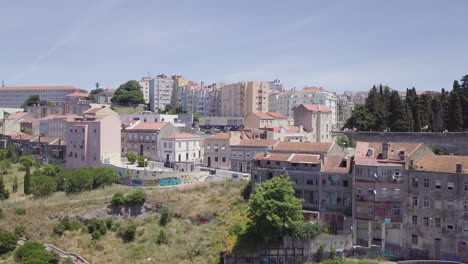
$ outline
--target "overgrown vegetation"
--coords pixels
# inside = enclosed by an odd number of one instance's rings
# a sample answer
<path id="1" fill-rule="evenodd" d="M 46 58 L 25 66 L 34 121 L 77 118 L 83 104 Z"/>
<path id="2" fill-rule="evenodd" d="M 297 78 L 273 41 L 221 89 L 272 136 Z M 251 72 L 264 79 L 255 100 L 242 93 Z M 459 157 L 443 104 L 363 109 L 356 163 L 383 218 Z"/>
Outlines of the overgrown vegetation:
<path id="1" fill-rule="evenodd" d="M 113 197 L 111 203 L 114 205 L 125 205 L 136 204 L 140 204 L 145 202 L 147 197 L 145 192 L 142 190 L 136 190 L 126 196 L 122 193 L 121 192 L 117 192 Z"/>
<path id="2" fill-rule="evenodd" d="M 142 89 L 138 82 L 134 80 L 131 80 L 119 86 L 119 87 L 114 94 L 114 95 L 111 100 L 112 103 L 117 105 L 126 106 L 134 106 L 145 103 L 143 93 L 141 89 Z"/>
<path id="3" fill-rule="evenodd" d="M 435 153 L 433 154 L 440 155 L 448 155 L 448 154 L 447 150 L 443 147 L 439 145 L 435 145 L 431 147 L 431 150 Z"/>
<path id="4" fill-rule="evenodd" d="M 18 248 L 14 253 L 14 259 L 17 263 L 22 264 L 59 264 L 60 258 L 58 254 L 54 252 L 47 251 L 44 246 L 40 243 L 36 242 L 27 242 Z"/>
<path id="5" fill-rule="evenodd" d="M 14 250 L 16 246 L 16 244 L 19 238 L 19 236 L 13 233 L 0 229 L 0 255 L 7 253 Z"/>

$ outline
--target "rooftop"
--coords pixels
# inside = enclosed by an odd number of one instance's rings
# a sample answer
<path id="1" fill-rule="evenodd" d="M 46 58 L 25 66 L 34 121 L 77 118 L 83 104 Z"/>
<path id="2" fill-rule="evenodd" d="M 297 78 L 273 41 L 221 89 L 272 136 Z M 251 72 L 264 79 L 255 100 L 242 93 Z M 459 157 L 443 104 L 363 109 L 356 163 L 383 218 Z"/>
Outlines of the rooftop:
<path id="1" fill-rule="evenodd" d="M 89 109 L 84 112 L 86 114 L 94 114 L 104 109 L 106 109 L 106 107 L 97 107 Z"/>
<path id="2" fill-rule="evenodd" d="M 31 123 L 39 121 L 37 120 L 39 119 L 31 118 L 25 118 L 21 120 L 20 123 Z"/>
<path id="3" fill-rule="evenodd" d="M 280 142 L 274 147 L 273 151 L 304 153 L 326 153 L 330 150 L 334 143 L 314 142 Z"/>
<path id="4" fill-rule="evenodd" d="M 330 108 L 328 106 L 321 104 L 301 104 L 308 110 L 314 112 L 331 112 Z"/>
<path id="5" fill-rule="evenodd" d="M 463 173 L 468 173 L 468 156 L 436 155 L 432 156 L 425 156 L 420 159 L 416 164 L 416 170 L 428 171 L 441 172 L 456 173 L 456 165 L 461 164 Z"/>
<path id="6" fill-rule="evenodd" d="M 165 139 L 187 139 L 196 138 L 200 138 L 199 136 L 195 134 L 185 133 L 174 133 L 165 137 Z"/>
<path id="7" fill-rule="evenodd" d="M 319 155 L 302 154 L 292 153 L 282 154 L 284 153 L 273 153 L 265 152 L 263 153 L 258 153 L 258 154 L 254 156 L 253 160 L 258 160 L 277 161 L 281 161 L 293 163 L 309 163 L 318 164 L 320 163 L 320 159 Z"/>
<path id="8" fill-rule="evenodd" d="M 382 159 L 382 152 L 383 142 L 357 142 L 355 153 L 356 160 L 359 159 Z M 388 156 L 388 160 L 402 161 L 401 156 L 403 154 L 405 158 L 410 156 L 418 149 L 424 144 L 422 143 L 409 143 L 393 142 L 389 142 Z"/>
<path id="9" fill-rule="evenodd" d="M 279 142 L 277 140 L 261 139 L 249 139 L 247 140 L 241 140 L 239 144 L 232 146 L 244 146 L 261 147 L 268 147 L 273 146 Z"/>
<path id="10" fill-rule="evenodd" d="M 325 156 L 322 163 L 321 170 L 322 172 L 337 173 L 348 173 L 350 172 L 351 164 L 351 160 L 348 158 L 340 156 Z"/>
<path id="11" fill-rule="evenodd" d="M 51 142 L 57 138 L 52 137 L 38 136 L 40 137 L 36 137 L 29 141 L 32 142 L 43 143 L 47 143 Z"/>
<path id="12" fill-rule="evenodd" d="M 87 97 L 90 96 L 86 93 L 77 92 L 73 92 L 73 93 L 66 95 L 66 97 Z"/>
<path id="13" fill-rule="evenodd" d="M 169 123 L 167 122 L 141 122 L 130 128 L 133 130 L 159 130 L 163 127 Z"/>
<path id="14" fill-rule="evenodd" d="M 288 117 L 280 113 L 270 112 L 266 112 L 268 113 L 251 113 L 254 115 L 260 118 L 261 119 L 288 119 Z"/>

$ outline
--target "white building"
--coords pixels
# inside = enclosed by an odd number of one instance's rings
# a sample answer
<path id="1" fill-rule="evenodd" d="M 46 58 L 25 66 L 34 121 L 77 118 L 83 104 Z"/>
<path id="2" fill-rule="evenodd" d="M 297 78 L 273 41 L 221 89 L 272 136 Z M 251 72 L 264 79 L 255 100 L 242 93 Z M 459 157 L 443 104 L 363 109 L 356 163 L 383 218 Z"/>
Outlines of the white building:
<path id="1" fill-rule="evenodd" d="M 275 94 L 270 94 L 270 100 L 272 99 L 275 101 L 270 104 L 270 111 L 281 113 L 290 117 L 294 118 L 294 112 L 293 108 L 302 104 L 318 104 L 325 105 L 331 110 L 332 116 L 331 115 L 333 127 L 337 127 L 338 115 L 337 100 L 338 102 L 337 96 L 333 93 L 327 91 L 322 88 L 310 87 L 299 91 L 292 91 Z"/>
<path id="2" fill-rule="evenodd" d="M 142 89 L 142 91 L 146 105 L 147 104 L 149 103 L 149 89 L 150 77 L 142 77 L 141 81 L 139 83 Z"/>
<path id="3" fill-rule="evenodd" d="M 159 110 L 164 110 L 166 105 L 171 103 L 172 98 L 173 94 L 174 84 L 174 79 L 166 76 L 162 74 L 153 79 L 149 80 L 149 97 L 150 111 L 156 112 Z"/>
<path id="4" fill-rule="evenodd" d="M 19 108 L 30 96 L 34 95 L 38 95 L 41 101 L 46 101 L 54 103 L 64 102 L 66 96 L 73 93 L 85 93 L 88 91 L 72 86 L 33 86 L 31 87 L 0 87 L 0 107 L 5 108 Z"/>
<path id="5" fill-rule="evenodd" d="M 312 134 L 311 142 L 333 142 L 332 131 L 332 113 L 330 109 L 325 105 L 300 104 L 302 105 L 294 108 L 294 121 L 295 125 L 304 127 L 302 128 Z"/>
<path id="6" fill-rule="evenodd" d="M 159 151 L 159 161 L 164 162 L 193 162 L 197 164 L 201 164 L 203 155 L 203 139 L 197 135 L 193 134 L 185 133 L 175 133 L 168 136 L 161 138 L 160 142 Z"/>
<path id="7" fill-rule="evenodd" d="M 143 122 L 168 122 L 172 123 L 175 127 L 182 128 L 186 127 L 188 128 L 192 127 L 193 119 L 193 114 L 160 114 L 146 111 L 134 114 L 128 114 L 120 115 L 120 120 L 139 120 Z"/>

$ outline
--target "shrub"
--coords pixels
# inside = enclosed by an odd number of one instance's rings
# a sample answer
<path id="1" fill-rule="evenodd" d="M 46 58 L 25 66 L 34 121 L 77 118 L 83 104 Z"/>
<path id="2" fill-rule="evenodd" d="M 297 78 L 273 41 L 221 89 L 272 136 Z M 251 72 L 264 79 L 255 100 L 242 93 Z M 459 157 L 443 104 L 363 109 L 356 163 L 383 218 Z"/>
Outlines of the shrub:
<path id="1" fill-rule="evenodd" d="M 101 238 L 101 234 L 100 231 L 96 230 L 91 234 L 92 239 L 97 240 L 99 240 Z"/>
<path id="2" fill-rule="evenodd" d="M 76 220 L 72 221 L 70 223 L 70 228 L 69 230 L 73 231 L 80 230 L 82 227 L 82 223 L 80 221 Z"/>
<path id="3" fill-rule="evenodd" d="M 139 156 L 138 159 L 138 167 L 146 167 L 147 165 L 147 161 L 144 160 L 148 159 L 144 156 Z"/>
<path id="4" fill-rule="evenodd" d="M 61 219 L 60 224 L 62 224 L 64 226 L 65 230 L 70 230 L 70 221 L 68 216 L 65 216 L 65 217 Z"/>
<path id="5" fill-rule="evenodd" d="M 11 168 L 12 166 L 12 162 L 8 159 L 4 159 L 0 161 L 0 169 L 3 175 L 4 174 L 8 174 L 8 172 Z"/>
<path id="6" fill-rule="evenodd" d="M 116 193 L 115 193 L 112 199 L 111 203 L 114 205 L 121 205 L 125 204 L 125 198 L 123 194 L 124 193 L 118 192 Z"/>
<path id="7" fill-rule="evenodd" d="M 142 190 L 136 190 L 130 194 L 125 198 L 125 202 L 129 204 L 135 204 L 144 203 L 146 200 L 146 193 Z"/>
<path id="8" fill-rule="evenodd" d="M 166 232 L 162 229 L 161 229 L 158 234 L 158 235 L 156 239 L 156 243 L 159 245 L 167 242 L 168 239 L 167 236 Z"/>
<path id="9" fill-rule="evenodd" d="M 3 176 L 0 176 L 0 201 L 3 200 L 4 200 L 8 199 L 10 195 L 8 190 L 5 187 L 3 179 Z"/>
<path id="10" fill-rule="evenodd" d="M 115 183 L 118 177 L 116 171 L 110 168 L 87 168 L 91 170 L 94 177 L 93 182 L 93 189 L 101 188 L 107 186 L 109 186 Z"/>
<path id="11" fill-rule="evenodd" d="M 316 237 L 326 231 L 326 229 L 320 222 L 314 221 L 316 222 L 309 221 L 307 222 L 301 222 L 294 226 L 293 230 L 292 231 L 292 237 L 297 241 L 301 241 L 314 239 Z"/>
<path id="12" fill-rule="evenodd" d="M 87 226 L 88 232 L 88 233 L 92 234 L 95 231 L 99 231 L 101 235 L 105 235 L 107 230 L 106 223 L 105 225 L 104 221 L 96 218 L 91 218 Z"/>
<path id="13" fill-rule="evenodd" d="M 30 242 L 28 241 L 17 249 L 14 254 L 14 259 L 17 263 L 24 264 L 33 264 L 31 263 L 40 264 L 58 264 L 60 260 L 60 256 L 56 253 L 47 251 L 43 245 L 37 242 Z"/>
<path id="14" fill-rule="evenodd" d="M 162 211 L 161 216 L 159 222 L 160 225 L 163 226 L 167 225 L 169 222 L 171 218 L 171 216 L 168 208 L 166 207 L 164 207 Z"/>
<path id="15" fill-rule="evenodd" d="M 110 229 L 108 230 L 112 229 L 113 225 L 114 227 L 114 220 L 111 218 L 107 218 L 105 221 L 105 222 L 107 229 Z"/>
<path id="16" fill-rule="evenodd" d="M 439 145 L 435 145 L 431 147 L 431 150 L 435 153 L 433 154 L 440 155 L 448 155 L 448 154 L 447 150 L 443 147 Z"/>
<path id="17" fill-rule="evenodd" d="M 26 209 L 22 208 L 16 208 L 15 211 L 16 214 L 19 215 L 25 215 L 26 213 Z"/>
<path id="18" fill-rule="evenodd" d="M 4 217 L 3 209 L 1 207 L 0 210 L 0 219 Z"/>
<path id="19" fill-rule="evenodd" d="M 17 242 L 19 238 L 18 235 L 0 229 L 0 255 L 3 254 L 7 253 L 14 250 Z"/>
<path id="20" fill-rule="evenodd" d="M 137 227 L 135 223 L 131 222 L 128 224 L 120 228 L 118 234 L 122 239 L 125 243 L 127 243 L 133 241 L 135 237 Z"/>
<path id="21" fill-rule="evenodd" d="M 130 162 L 132 164 L 135 162 L 137 157 L 136 158 L 136 154 L 132 153 L 127 153 L 126 157 L 127 157 L 128 162 Z"/>
<path id="22" fill-rule="evenodd" d="M 25 227 L 21 225 L 17 226 L 15 226 L 14 231 L 14 233 L 18 236 L 22 236 L 25 232 Z"/>
<path id="23" fill-rule="evenodd" d="M 109 168 L 81 168 L 76 170 L 63 173 L 59 174 L 63 176 L 63 181 L 65 182 L 64 189 L 67 193 L 76 193 L 90 190 L 99 188 L 113 184 L 117 178 L 117 173 L 113 169 Z"/>
<path id="24" fill-rule="evenodd" d="M 51 177 L 47 176 L 36 176 L 38 177 L 33 177 L 31 180 L 31 192 L 34 196 L 39 197 L 43 197 L 48 196 L 55 192 L 57 189 L 57 183 L 55 179 Z"/>
<path id="25" fill-rule="evenodd" d="M 62 263 L 63 264 L 74 264 L 74 262 L 69 258 L 65 259 Z"/>
<path id="26" fill-rule="evenodd" d="M 60 236 L 64 234 L 62 233 L 64 233 L 66 229 L 65 229 L 64 225 L 60 224 L 62 223 L 58 223 L 54 225 L 53 229 L 53 233 L 58 235 Z"/>

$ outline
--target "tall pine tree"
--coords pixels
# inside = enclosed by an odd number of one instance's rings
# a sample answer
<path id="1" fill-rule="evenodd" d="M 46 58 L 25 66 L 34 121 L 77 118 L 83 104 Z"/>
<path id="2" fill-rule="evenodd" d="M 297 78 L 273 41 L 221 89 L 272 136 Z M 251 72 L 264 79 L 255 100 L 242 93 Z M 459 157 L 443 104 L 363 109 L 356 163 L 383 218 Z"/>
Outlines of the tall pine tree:
<path id="1" fill-rule="evenodd" d="M 448 113 L 448 118 L 447 127 L 449 131 L 454 132 L 458 132 L 463 131 L 463 119 L 461 103 L 460 98 L 457 92 L 453 90 L 450 94 L 449 100 Z"/>

